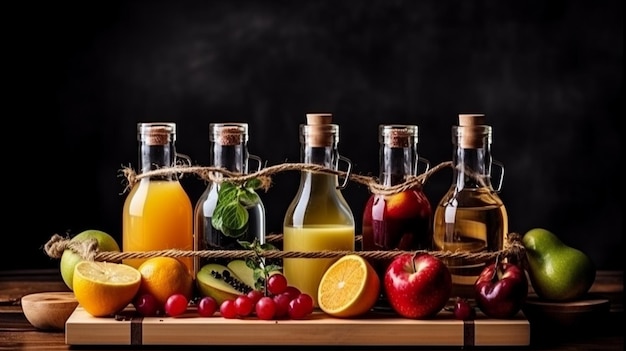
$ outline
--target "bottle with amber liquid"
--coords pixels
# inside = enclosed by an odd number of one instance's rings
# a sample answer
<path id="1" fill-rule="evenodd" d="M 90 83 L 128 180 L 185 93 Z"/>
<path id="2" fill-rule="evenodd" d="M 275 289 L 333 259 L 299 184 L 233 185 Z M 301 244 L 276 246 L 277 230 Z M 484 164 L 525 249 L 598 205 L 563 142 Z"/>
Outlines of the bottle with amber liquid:
<path id="1" fill-rule="evenodd" d="M 475 253 L 499 251 L 503 249 L 505 236 L 508 232 L 508 217 L 506 209 L 498 193 L 501 187 L 504 171 L 502 164 L 493 160 L 491 153 L 492 127 L 485 124 L 484 115 L 462 114 L 459 118 L 459 126 L 452 126 L 452 139 L 454 147 L 453 162 L 453 184 L 439 202 L 434 214 L 433 243 L 435 250 Z M 494 259 L 476 258 L 443 258 L 452 275 L 453 288 L 452 295 L 473 298 L 473 286 L 480 272 Z M 497 190 L 493 188 L 491 180 L 492 163 L 501 167 L 500 180 Z"/>
<path id="2" fill-rule="evenodd" d="M 430 250 L 432 245 L 432 210 L 431 205 L 420 185 L 397 193 L 384 194 L 380 193 L 372 193 L 366 203 L 363 214 L 362 227 L 362 249 L 366 251 L 415 250 Z M 379 158 L 380 172 L 378 181 L 383 185 L 389 187 L 404 183 L 411 177 L 419 175 L 418 166 L 422 160 L 426 165 L 425 172 L 429 167 L 429 161 L 419 157 L 417 148 L 418 142 L 418 125 L 379 125 Z M 379 274 L 381 284 L 384 280 L 384 273 L 391 260 L 377 260 L 369 261 Z M 377 307 L 382 307 L 386 305 L 384 296 L 382 295 Z"/>
<path id="3" fill-rule="evenodd" d="M 194 250 L 243 250 L 244 248 L 238 241 L 252 242 L 256 239 L 262 245 L 265 241 L 266 218 L 264 205 L 257 194 L 255 203 L 247 203 L 245 209 L 248 214 L 248 223 L 242 230 L 231 231 L 225 232 L 215 227 L 212 223 L 213 217 L 218 201 L 218 194 L 222 184 L 215 182 L 210 182 L 205 190 L 196 203 L 194 211 L 194 231 L 195 235 Z M 210 123 L 209 128 L 210 154 L 210 166 L 221 168 L 231 172 L 243 175 L 248 174 L 250 158 L 258 163 L 257 172 L 261 167 L 261 158 L 248 152 L 248 142 L 249 136 L 247 123 Z M 210 260 L 202 258 L 195 258 L 195 265 L 196 272 Z M 213 259 L 209 261 L 226 265 L 228 261 L 227 259 Z"/>
<path id="4" fill-rule="evenodd" d="M 347 184 L 351 166 L 351 161 L 339 155 L 337 147 L 339 139 L 339 126 L 332 123 L 332 114 L 307 114 L 307 124 L 300 125 L 301 163 L 320 165 L 336 171 L 340 159 L 349 165 L 346 179 L 340 187 L 337 175 L 305 170 L 301 171 L 300 185 L 297 194 L 290 204 L 286 212 L 283 225 L 283 250 L 308 252 L 328 250 L 344 250 L 351 251 L 355 249 L 355 222 L 353 214 L 340 190 Z M 283 258 L 283 271 L 289 283 L 312 297 L 317 308 L 317 292 L 319 283 L 324 272 L 336 260 L 331 258 Z"/>
<path id="5" fill-rule="evenodd" d="M 122 219 L 123 225 L 123 251 L 152 251 L 174 249 L 189 251 L 193 249 L 193 207 L 187 194 L 180 183 L 177 172 L 165 172 L 161 174 L 141 178 L 133 186 L 124 203 Z M 163 168 L 174 167 L 179 161 L 187 165 L 191 164 L 189 157 L 176 152 L 176 123 L 140 123 L 137 125 L 139 146 L 139 162 L 142 173 Z M 186 264 L 190 274 L 193 274 L 193 259 L 184 257 L 178 259 Z M 137 267 L 147 259 L 124 259 L 124 263 Z"/>

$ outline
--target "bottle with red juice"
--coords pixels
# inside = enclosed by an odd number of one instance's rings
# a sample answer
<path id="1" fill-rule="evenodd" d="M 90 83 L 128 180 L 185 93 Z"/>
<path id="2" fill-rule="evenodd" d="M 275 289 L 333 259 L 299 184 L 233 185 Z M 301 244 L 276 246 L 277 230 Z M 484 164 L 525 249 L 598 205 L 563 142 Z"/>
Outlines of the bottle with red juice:
<path id="1" fill-rule="evenodd" d="M 420 250 L 430 250 L 432 246 L 432 208 L 429 200 L 424 193 L 420 185 L 400 191 L 373 191 L 366 203 L 363 214 L 362 231 L 362 247 L 363 251 Z M 379 126 L 379 173 L 378 182 L 386 187 L 391 187 L 406 182 L 409 178 L 419 175 L 418 167 L 422 162 L 426 164 L 425 171 L 429 169 L 429 161 L 418 156 L 418 126 L 413 125 L 387 124 Z M 369 261 L 376 269 L 382 282 L 384 278 L 384 273 L 391 260 L 378 259 Z"/>

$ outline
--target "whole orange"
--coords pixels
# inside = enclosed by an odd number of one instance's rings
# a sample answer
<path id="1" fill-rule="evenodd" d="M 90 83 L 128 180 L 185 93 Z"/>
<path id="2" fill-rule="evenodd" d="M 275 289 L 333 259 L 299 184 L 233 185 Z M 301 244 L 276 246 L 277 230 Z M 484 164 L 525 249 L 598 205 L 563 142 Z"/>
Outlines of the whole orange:
<path id="1" fill-rule="evenodd" d="M 189 299 L 192 297 L 193 289 L 193 277 L 189 272 L 185 264 L 173 257 L 155 257 L 146 259 L 138 268 L 141 275 L 141 282 L 138 294 L 149 294 L 153 295 L 162 308 L 171 295 L 178 293 L 182 294 Z"/>

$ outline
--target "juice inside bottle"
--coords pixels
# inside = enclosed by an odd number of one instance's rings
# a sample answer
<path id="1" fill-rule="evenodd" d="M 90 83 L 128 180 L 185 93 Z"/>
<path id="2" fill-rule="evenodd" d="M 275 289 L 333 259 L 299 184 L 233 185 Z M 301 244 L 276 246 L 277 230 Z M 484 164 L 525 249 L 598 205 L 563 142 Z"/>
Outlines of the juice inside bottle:
<path id="1" fill-rule="evenodd" d="M 328 250 L 342 250 L 352 251 L 355 247 L 355 226 L 353 214 L 341 193 L 337 175 L 302 170 L 299 191 L 286 212 L 283 227 L 283 250 L 309 252 Z M 338 126 L 330 123 L 331 114 L 309 114 L 307 118 L 308 125 L 300 125 L 301 158 L 304 163 L 319 164 L 331 169 L 336 169 L 339 158 L 337 150 Z M 320 280 L 324 272 L 336 259 L 316 258 L 284 258 L 283 263 L 283 272 L 288 282 L 313 298 L 314 306 L 318 307 L 317 292 Z"/>
<path id="2" fill-rule="evenodd" d="M 484 124 L 483 115 L 460 115 L 460 126 L 453 126 L 453 142 L 455 146 L 455 153 L 453 158 L 454 174 L 454 181 L 447 193 L 443 196 L 435 210 L 433 226 L 433 245 L 435 250 L 475 253 L 499 251 L 503 249 L 505 235 L 508 233 L 508 216 L 505 206 L 491 184 L 491 167 L 492 161 L 490 149 L 491 141 L 491 127 Z M 463 258 L 443 258 L 452 275 L 453 295 L 469 298 L 473 298 L 473 286 L 479 274 L 494 259 L 465 257 Z"/>
<path id="3" fill-rule="evenodd" d="M 454 198 L 439 204 L 435 212 L 434 221 L 434 247 L 438 250 L 470 252 L 475 253 L 486 251 L 497 251 L 502 249 L 504 236 L 508 229 L 508 218 L 506 210 L 500 198 L 495 198 L 485 189 L 459 191 Z M 488 262 L 484 259 L 456 258 L 446 258 L 445 261 L 453 277 L 453 282 L 459 289 L 463 286 L 469 286 L 473 285 L 477 277 Z"/>
<path id="4" fill-rule="evenodd" d="M 362 247 L 364 251 L 419 250 L 430 250 L 432 241 L 432 209 L 429 201 L 420 187 L 417 187 L 390 194 L 378 193 L 371 194 L 364 208 L 362 226 Z M 403 183 L 411 176 L 417 176 L 417 164 L 419 159 L 417 151 L 417 139 L 418 127 L 414 125 L 379 125 L 380 158 L 379 162 L 380 172 L 379 181 L 384 185 L 389 187 Z M 369 261 L 376 270 L 382 283 L 384 279 L 385 272 L 391 260 L 376 259 Z M 381 297 L 376 307 L 388 308 L 383 286 L 381 286 Z"/>
<path id="5" fill-rule="evenodd" d="M 193 208 L 189 198 L 178 179 L 178 174 L 173 171 L 141 178 L 134 184 L 124 203 L 122 219 L 123 251 L 151 251 L 175 249 L 188 251 L 193 250 Z M 175 149 L 176 127 L 175 123 L 138 123 L 139 161 L 142 173 L 163 168 L 176 166 L 178 156 L 190 163 L 189 158 L 185 155 L 176 153 Z M 193 274 L 193 257 L 177 258 L 186 265 L 190 273 Z M 127 259 L 122 261 L 136 268 L 147 259 Z"/>
<path id="6" fill-rule="evenodd" d="M 123 219 L 124 227 L 123 245 L 124 251 L 152 251 L 173 248 L 184 250 L 193 250 L 192 236 L 187 234 L 192 232 L 192 227 L 190 219 L 192 215 L 191 203 L 186 193 L 179 182 L 165 181 L 151 181 L 147 179 L 141 179 L 129 193 L 129 200 L 125 202 Z M 123 262 L 137 268 L 146 259 L 128 259 Z M 193 269 L 192 258 L 177 258 L 185 263 L 192 273 Z"/>
<path id="7" fill-rule="evenodd" d="M 303 251 L 344 250 L 349 251 L 354 250 L 354 226 L 346 225 L 344 226 L 320 224 L 322 225 L 309 225 L 302 227 L 285 226 L 283 235 L 286 243 L 284 246 L 284 251 Z M 317 297 L 317 289 L 322 276 L 327 269 L 336 259 L 332 258 L 328 259 L 294 258 L 284 259 L 284 270 L 288 279 L 289 284 L 298 287 L 302 292 L 313 293 L 312 297 Z M 318 299 L 315 299 L 315 305 Z"/>

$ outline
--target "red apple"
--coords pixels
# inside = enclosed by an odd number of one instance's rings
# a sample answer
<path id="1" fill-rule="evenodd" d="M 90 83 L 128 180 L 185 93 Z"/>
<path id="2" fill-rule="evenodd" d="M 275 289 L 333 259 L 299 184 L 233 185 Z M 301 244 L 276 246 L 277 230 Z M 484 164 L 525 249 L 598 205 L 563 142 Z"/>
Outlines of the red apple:
<path id="1" fill-rule="evenodd" d="M 387 196 L 385 201 L 386 203 L 386 214 L 390 217 L 396 219 L 403 219 L 419 217 L 425 218 L 429 218 L 432 212 L 430 203 L 423 192 L 414 190 L 405 190 L 405 191 Z"/>
<path id="2" fill-rule="evenodd" d="M 393 259 L 385 272 L 384 281 L 385 292 L 390 305 L 397 313 L 406 318 L 419 319 L 432 317 L 444 308 L 450 296 L 452 286 L 450 273 L 446 265 L 439 259 L 427 253 L 420 253 L 412 254 L 408 253 L 400 255 Z"/>
<path id="3" fill-rule="evenodd" d="M 497 261 L 485 267 L 477 279 L 474 285 L 476 303 L 479 308 L 485 315 L 489 317 L 505 319 L 513 316 L 520 310 L 528 294 L 528 285 L 524 270 L 517 265 L 507 262 L 503 262 Z"/>

